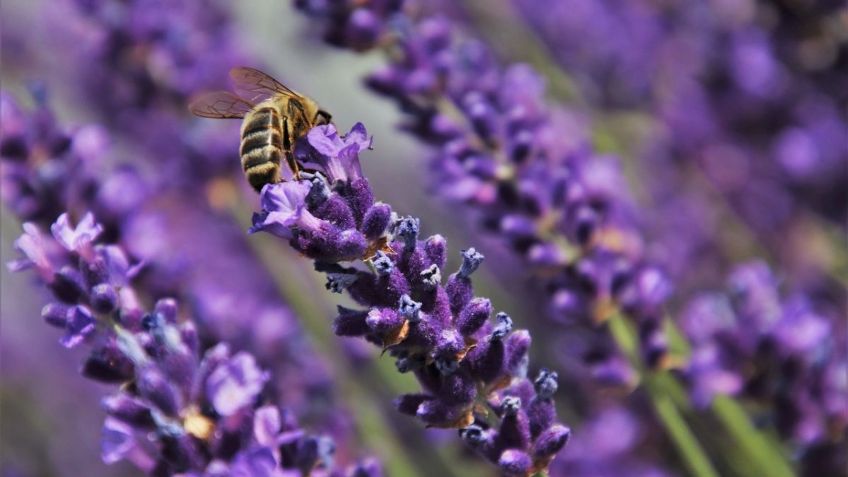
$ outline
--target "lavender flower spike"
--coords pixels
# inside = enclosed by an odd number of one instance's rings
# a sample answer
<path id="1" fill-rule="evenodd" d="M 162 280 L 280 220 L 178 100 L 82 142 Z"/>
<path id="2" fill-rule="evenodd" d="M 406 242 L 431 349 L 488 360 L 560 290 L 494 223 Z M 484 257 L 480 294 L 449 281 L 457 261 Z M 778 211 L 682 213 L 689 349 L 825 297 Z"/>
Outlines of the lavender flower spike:
<path id="1" fill-rule="evenodd" d="M 342 272 L 346 277 L 346 291 L 363 309 L 340 308 L 333 329 L 340 336 L 359 336 L 383 348 L 396 359 L 399 372 L 413 372 L 421 386 L 420 392 L 399 396 L 395 403 L 400 412 L 414 416 L 430 427 L 457 428 L 467 444 L 510 476 L 544 470 L 569 439 L 570 430 L 557 422 L 552 397 L 557 386 L 557 373 L 543 370 L 534 383 L 525 374 L 531 336 L 525 330 L 513 330 L 512 318 L 501 312 L 494 321 L 492 304 L 487 298 L 475 297 L 470 277 L 484 257 L 471 247 L 463 252 L 463 266 L 442 284 L 442 273 L 446 263 L 446 243 L 440 235 L 420 241 L 421 221 L 414 216 L 397 217 L 386 204 L 375 202 L 367 178 L 362 175 L 358 154 L 372 143 L 360 123 L 346 135 L 340 137 L 332 126 L 318 126 L 309 132 L 302 153 L 333 182 L 324 202 L 305 200 L 314 182 L 307 180 L 268 185 L 261 192 L 262 211 L 255 216 L 263 218 L 250 232 L 263 230 L 286 239 L 293 248 L 315 261 L 317 269 L 326 271 L 334 284 Z M 358 262 L 364 266 L 342 267 L 338 262 Z"/>
<path id="2" fill-rule="evenodd" d="M 228 344 L 221 342 L 202 352 L 193 320 L 180 316 L 176 300 L 159 299 L 151 311 L 139 308 L 135 290 L 129 284 L 135 272 L 121 247 L 95 243 L 102 229 L 90 212 L 74 227 L 65 212 L 51 225 L 52 239 L 27 222 L 17 249 L 28 258 L 14 262 L 12 269 L 25 269 L 21 264 L 31 263 L 37 268 L 44 284 L 49 286 L 57 301 L 46 305 L 41 313 L 48 324 L 66 330 L 60 341 L 66 348 L 88 343 L 92 348 L 82 367 L 82 374 L 95 381 L 120 385 L 116 391 L 101 401 L 107 415 L 102 431 L 102 460 L 108 464 L 127 459 L 148 475 L 218 476 L 233 475 L 312 475 L 314 469 L 325 469 L 331 474 L 333 443 L 325 437 L 307 435 L 290 416 L 284 419 L 279 408 L 266 402 L 269 373 L 261 369 L 252 355 L 246 352 L 232 353 Z M 379 467 L 372 462 L 349 469 L 347 474 L 380 477 Z"/>

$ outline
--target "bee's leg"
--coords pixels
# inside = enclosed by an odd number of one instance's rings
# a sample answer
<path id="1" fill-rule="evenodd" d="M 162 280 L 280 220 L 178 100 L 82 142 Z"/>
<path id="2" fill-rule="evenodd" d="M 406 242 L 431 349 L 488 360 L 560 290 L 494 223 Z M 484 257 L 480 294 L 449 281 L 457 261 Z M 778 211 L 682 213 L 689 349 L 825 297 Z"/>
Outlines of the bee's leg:
<path id="1" fill-rule="evenodd" d="M 285 154 L 287 163 L 296 180 L 300 180 L 300 173 L 298 165 L 294 157 L 293 151 L 294 147 L 294 138 L 291 127 L 291 124 L 287 116 L 283 116 L 281 120 L 281 130 L 283 137 L 283 147 Z"/>
<path id="2" fill-rule="evenodd" d="M 295 180 L 301 180 L 299 167 L 292 151 L 287 149 L 285 152 L 287 162 L 294 175 Z"/>

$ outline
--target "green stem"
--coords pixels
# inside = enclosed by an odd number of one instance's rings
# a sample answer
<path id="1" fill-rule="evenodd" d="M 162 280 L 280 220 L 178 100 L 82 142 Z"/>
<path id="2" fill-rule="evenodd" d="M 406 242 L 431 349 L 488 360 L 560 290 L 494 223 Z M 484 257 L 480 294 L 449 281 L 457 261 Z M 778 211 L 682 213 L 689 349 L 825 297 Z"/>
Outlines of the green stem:
<path id="1" fill-rule="evenodd" d="M 635 333 L 631 326 L 620 313 L 616 313 L 608 319 L 611 334 L 617 345 L 638 372 L 644 377 L 648 378 L 645 388 L 649 394 L 656 413 L 667 434 L 672 441 L 682 457 L 685 464 L 692 474 L 697 477 L 718 477 L 718 473 L 713 467 L 710 460 L 705 451 L 679 412 L 675 402 L 681 400 L 681 394 L 670 392 L 668 388 L 664 389 L 661 385 L 665 376 L 647 376 L 639 356 L 638 343 Z"/>
<path id="2" fill-rule="evenodd" d="M 704 450 L 679 412 L 671 398 L 651 391 L 652 397 L 651 401 L 659 418 L 683 459 L 684 463 L 692 474 L 697 477 L 715 477 L 719 475 L 713 467 Z"/>
<path id="3" fill-rule="evenodd" d="M 751 465 L 757 467 L 759 475 L 766 475 L 772 477 L 791 477 L 795 474 L 791 467 L 777 447 L 768 442 L 764 435 L 753 426 L 748 415 L 737 402 L 726 396 L 717 396 L 713 401 L 712 410 L 728 434 L 732 436 L 737 445 L 741 447 L 747 455 L 753 457 Z"/>

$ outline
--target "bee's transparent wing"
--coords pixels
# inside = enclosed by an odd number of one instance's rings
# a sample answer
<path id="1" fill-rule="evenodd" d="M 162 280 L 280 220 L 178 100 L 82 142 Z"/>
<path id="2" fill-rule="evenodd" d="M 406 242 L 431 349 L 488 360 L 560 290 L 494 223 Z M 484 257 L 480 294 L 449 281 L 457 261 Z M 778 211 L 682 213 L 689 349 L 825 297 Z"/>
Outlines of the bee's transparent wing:
<path id="1" fill-rule="evenodd" d="M 189 105 L 189 110 L 194 114 L 198 116 L 210 118 L 243 118 L 249 111 L 253 109 L 254 105 L 230 92 L 224 91 L 203 93 L 192 100 Z"/>
<path id="2" fill-rule="evenodd" d="M 283 95 L 298 98 L 302 97 L 301 96 L 276 80 L 269 75 L 253 68 L 247 67 L 238 67 L 230 70 L 230 76 L 236 91 L 240 96 L 253 102 L 258 103 L 276 95 Z"/>

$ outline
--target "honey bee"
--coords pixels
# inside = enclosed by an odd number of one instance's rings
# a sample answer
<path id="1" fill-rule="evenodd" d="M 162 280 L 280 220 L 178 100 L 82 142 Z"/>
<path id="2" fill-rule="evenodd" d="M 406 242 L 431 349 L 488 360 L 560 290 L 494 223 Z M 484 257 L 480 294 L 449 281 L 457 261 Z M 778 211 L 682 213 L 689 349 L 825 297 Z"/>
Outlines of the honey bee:
<path id="1" fill-rule="evenodd" d="M 243 118 L 240 134 L 241 140 L 239 153 L 243 170 L 248 181 L 255 190 L 260 191 L 265 184 L 298 178 L 300 170 L 293 153 L 295 142 L 315 126 L 330 123 L 331 115 L 320 108 L 315 101 L 292 90 L 265 73 L 249 67 L 236 67 L 229 72 L 236 93 L 225 91 L 208 92 L 200 95 L 190 103 L 189 110 L 197 116 L 212 118 Z M 286 157 L 287 168 L 282 165 L 282 156 Z"/>

